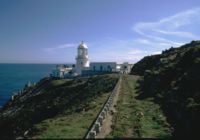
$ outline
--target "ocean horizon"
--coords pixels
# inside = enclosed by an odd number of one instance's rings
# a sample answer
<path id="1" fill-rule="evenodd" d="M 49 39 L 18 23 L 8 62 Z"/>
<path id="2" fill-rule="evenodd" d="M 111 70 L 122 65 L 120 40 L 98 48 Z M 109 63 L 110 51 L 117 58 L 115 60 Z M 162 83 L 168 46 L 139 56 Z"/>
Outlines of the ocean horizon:
<path id="1" fill-rule="evenodd" d="M 52 70 L 58 64 L 42 64 L 24 63 L 0 63 L 0 106 L 3 106 L 11 97 L 13 93 L 13 92 L 17 92 L 23 88 L 28 81 L 35 82 L 37 82 L 44 77 L 49 76 Z"/>

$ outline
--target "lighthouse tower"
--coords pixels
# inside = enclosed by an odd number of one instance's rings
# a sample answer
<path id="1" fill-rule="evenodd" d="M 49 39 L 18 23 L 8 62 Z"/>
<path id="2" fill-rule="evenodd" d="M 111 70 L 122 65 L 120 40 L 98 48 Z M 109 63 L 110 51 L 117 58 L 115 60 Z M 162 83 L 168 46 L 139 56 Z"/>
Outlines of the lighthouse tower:
<path id="1" fill-rule="evenodd" d="M 80 45 L 78 47 L 78 54 L 76 58 L 76 68 L 75 66 L 76 70 L 76 72 L 79 76 L 80 75 L 82 74 L 82 70 L 85 70 L 89 68 L 88 52 L 88 48 L 86 44 L 82 41 Z"/>

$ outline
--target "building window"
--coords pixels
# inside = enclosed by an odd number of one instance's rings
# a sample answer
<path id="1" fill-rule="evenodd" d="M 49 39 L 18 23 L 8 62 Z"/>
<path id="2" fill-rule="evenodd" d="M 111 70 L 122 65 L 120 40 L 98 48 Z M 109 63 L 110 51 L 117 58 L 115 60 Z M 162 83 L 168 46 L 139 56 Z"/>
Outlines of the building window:
<path id="1" fill-rule="evenodd" d="M 107 67 L 107 71 L 110 72 L 112 71 L 111 66 L 109 64 Z"/>
<path id="2" fill-rule="evenodd" d="M 100 71 L 103 71 L 103 66 L 101 64 L 100 69 Z"/>
<path id="3" fill-rule="evenodd" d="M 94 65 L 93 67 L 93 71 L 96 71 L 96 67 Z"/>

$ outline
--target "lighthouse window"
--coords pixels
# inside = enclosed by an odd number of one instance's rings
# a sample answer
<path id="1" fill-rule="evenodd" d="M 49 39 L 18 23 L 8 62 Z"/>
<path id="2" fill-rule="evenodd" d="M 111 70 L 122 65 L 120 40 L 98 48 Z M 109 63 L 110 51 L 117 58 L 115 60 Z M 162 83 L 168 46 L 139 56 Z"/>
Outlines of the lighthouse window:
<path id="1" fill-rule="evenodd" d="M 79 49 L 79 55 L 82 55 L 83 51 L 82 49 Z"/>

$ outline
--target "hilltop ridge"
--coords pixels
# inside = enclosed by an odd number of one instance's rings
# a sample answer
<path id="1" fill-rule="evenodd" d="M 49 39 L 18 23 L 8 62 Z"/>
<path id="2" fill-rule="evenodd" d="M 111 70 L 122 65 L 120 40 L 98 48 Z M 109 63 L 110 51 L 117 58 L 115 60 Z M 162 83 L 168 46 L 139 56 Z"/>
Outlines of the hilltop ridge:
<path id="1" fill-rule="evenodd" d="M 149 56 L 145 57 L 137 63 L 136 63 L 132 69 L 131 74 L 134 74 L 143 76 L 142 80 L 139 81 L 140 85 L 139 87 L 141 92 L 140 98 L 154 97 L 155 101 L 160 104 L 172 126 L 174 127 L 174 136 L 181 137 L 192 137 L 199 136 L 200 122 L 200 85 L 199 87 L 200 79 L 200 41 L 191 41 L 193 42 L 184 45 L 178 48 L 171 48 L 162 52 L 162 54 L 158 55 Z"/>

